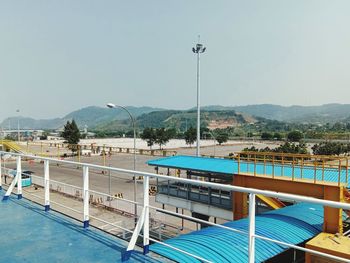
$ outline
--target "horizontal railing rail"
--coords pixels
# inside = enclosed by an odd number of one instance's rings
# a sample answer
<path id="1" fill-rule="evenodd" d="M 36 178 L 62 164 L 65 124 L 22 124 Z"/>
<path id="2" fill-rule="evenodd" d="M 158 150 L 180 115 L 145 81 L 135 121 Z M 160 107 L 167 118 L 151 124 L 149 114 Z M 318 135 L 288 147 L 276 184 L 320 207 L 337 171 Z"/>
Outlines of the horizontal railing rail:
<path id="1" fill-rule="evenodd" d="M 242 187 L 188 179 L 179 177 L 172 177 L 146 172 L 130 170 L 87 163 L 81 163 L 65 160 L 20 154 L 9 153 L 17 158 L 17 164 L 16 175 L 13 180 L 17 182 L 17 193 L 18 197 L 22 197 L 21 177 L 22 173 L 21 158 L 37 159 L 44 162 L 44 204 L 46 212 L 50 210 L 50 203 L 54 203 L 50 198 L 50 178 L 49 167 L 50 163 L 55 163 L 70 164 L 82 167 L 82 189 L 83 213 L 82 220 L 84 223 L 84 227 L 88 227 L 90 217 L 100 221 L 106 224 L 112 224 L 116 227 L 123 227 L 118 225 L 96 217 L 91 217 L 89 210 L 89 194 L 96 191 L 90 189 L 89 184 L 89 169 L 99 169 L 126 174 L 131 177 L 135 175 L 143 177 L 143 202 L 137 204 L 142 208 L 142 212 L 132 233 L 132 236 L 127 249 L 123 256 L 122 260 L 126 260 L 135 248 L 138 237 L 142 237 L 143 241 L 144 253 L 148 253 L 149 249 L 148 247 L 150 241 L 158 243 L 195 258 L 204 262 L 212 262 L 200 256 L 178 248 L 157 240 L 149 236 L 150 216 L 150 209 L 161 211 L 181 217 L 199 222 L 208 224 L 216 227 L 227 228 L 226 226 L 220 225 L 195 218 L 190 216 L 156 207 L 149 204 L 149 190 L 150 188 L 149 179 L 154 178 L 164 180 L 170 180 L 176 182 L 210 188 L 223 190 L 233 192 L 240 192 L 249 194 L 249 227 L 248 231 L 241 231 L 237 229 L 229 228 L 230 231 L 237 232 L 248 236 L 248 252 L 249 262 L 255 262 L 255 239 L 261 239 L 267 242 L 273 242 L 289 248 L 295 249 L 348 263 L 347 259 L 318 251 L 306 248 L 285 242 L 258 235 L 255 232 L 255 219 L 256 195 L 260 195 L 299 202 L 304 202 L 341 209 L 350 210 L 350 204 L 284 193 Z M 6 152 L 0 152 L 0 178 L 2 178 L 2 172 L 1 157 L 5 154 L 10 154 Z M 5 196 L 9 196 L 14 188 L 14 183 L 12 189 L 9 187 Z"/>

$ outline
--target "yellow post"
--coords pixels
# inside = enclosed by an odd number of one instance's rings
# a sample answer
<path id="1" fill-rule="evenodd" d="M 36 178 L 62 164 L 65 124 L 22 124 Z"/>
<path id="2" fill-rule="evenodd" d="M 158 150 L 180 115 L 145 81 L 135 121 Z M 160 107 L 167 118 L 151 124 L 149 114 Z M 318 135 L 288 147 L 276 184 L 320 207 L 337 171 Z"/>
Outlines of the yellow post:
<path id="1" fill-rule="evenodd" d="M 264 162 L 263 167 L 263 172 L 265 176 L 266 174 L 266 155 L 264 152 L 263 157 L 263 164 Z"/>
<path id="2" fill-rule="evenodd" d="M 256 153 L 254 156 L 254 176 L 256 176 Z"/>
<path id="3" fill-rule="evenodd" d="M 301 180 L 303 177 L 303 171 L 304 163 L 304 159 L 302 156 L 301 165 Z"/>
<path id="4" fill-rule="evenodd" d="M 250 158 L 250 154 L 247 154 L 247 173 L 249 173 L 249 164 Z"/>
<path id="5" fill-rule="evenodd" d="M 324 158 L 322 158 L 322 181 L 324 181 L 324 169 L 325 167 Z"/>
<path id="6" fill-rule="evenodd" d="M 340 186 L 341 176 L 341 159 L 339 159 L 339 166 L 338 181 L 338 186 Z"/>
<path id="7" fill-rule="evenodd" d="M 272 155 L 272 178 L 274 178 L 274 155 Z"/>
<path id="8" fill-rule="evenodd" d="M 317 166 L 316 168 L 317 160 L 314 160 L 314 183 L 316 183 L 317 171 Z"/>
<path id="9" fill-rule="evenodd" d="M 106 160 L 105 149 L 105 145 L 103 145 L 103 166 L 106 166 Z"/>
<path id="10" fill-rule="evenodd" d="M 81 159 L 80 156 L 81 158 L 80 153 L 81 155 L 80 150 L 80 145 L 77 145 L 78 157 L 78 162 L 81 162 Z"/>
<path id="11" fill-rule="evenodd" d="M 346 158 L 346 185 L 348 182 L 348 167 L 349 169 L 348 164 L 348 158 Z"/>

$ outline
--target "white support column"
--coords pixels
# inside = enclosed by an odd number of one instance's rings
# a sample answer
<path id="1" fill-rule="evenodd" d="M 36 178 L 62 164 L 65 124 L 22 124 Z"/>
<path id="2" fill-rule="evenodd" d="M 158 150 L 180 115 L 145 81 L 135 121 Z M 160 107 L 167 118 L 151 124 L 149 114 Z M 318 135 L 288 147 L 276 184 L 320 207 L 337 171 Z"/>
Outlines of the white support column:
<path id="1" fill-rule="evenodd" d="M 45 200 L 44 207 L 45 205 L 45 210 L 47 213 L 50 209 L 50 190 L 49 173 L 49 162 L 50 161 L 46 160 L 44 162 L 44 184 Z"/>
<path id="2" fill-rule="evenodd" d="M 131 254 L 135 247 L 136 243 L 137 240 L 140 234 L 142 229 L 143 229 L 143 253 L 145 254 L 149 253 L 149 176 L 144 176 L 143 179 L 143 192 L 144 190 L 143 197 L 144 197 L 143 208 L 141 214 L 134 230 L 130 241 L 127 248 L 122 254 L 122 262 L 126 261 L 130 258 Z"/>
<path id="3" fill-rule="evenodd" d="M 137 239 L 141 231 L 142 227 L 144 223 L 145 215 L 145 208 L 143 208 L 143 209 L 140 216 L 138 221 L 134 230 L 130 241 L 126 250 L 122 252 L 122 262 L 126 261 L 130 258 L 131 254 L 135 247 Z"/>
<path id="4" fill-rule="evenodd" d="M 143 253 L 144 255 L 148 253 L 149 253 L 149 176 L 144 176 L 143 182 L 144 198 L 144 211 L 145 211 L 144 215 L 143 234 Z"/>
<path id="5" fill-rule="evenodd" d="M 249 242 L 248 249 L 249 263 L 254 263 L 255 261 L 255 236 L 254 238 L 255 232 L 255 210 L 256 204 L 255 199 L 255 194 L 251 193 L 249 195 Z"/>
<path id="6" fill-rule="evenodd" d="M 2 190 L 2 155 L 0 152 L 0 190 Z"/>
<path id="7" fill-rule="evenodd" d="M 85 166 L 83 166 L 83 210 L 84 208 L 83 215 L 83 220 L 84 228 L 90 227 L 89 226 L 89 167 Z"/>
<path id="8" fill-rule="evenodd" d="M 21 199 L 22 197 L 22 177 L 21 160 L 21 156 L 17 156 L 17 173 L 16 177 L 18 178 L 17 181 L 17 195 L 18 199 Z"/>

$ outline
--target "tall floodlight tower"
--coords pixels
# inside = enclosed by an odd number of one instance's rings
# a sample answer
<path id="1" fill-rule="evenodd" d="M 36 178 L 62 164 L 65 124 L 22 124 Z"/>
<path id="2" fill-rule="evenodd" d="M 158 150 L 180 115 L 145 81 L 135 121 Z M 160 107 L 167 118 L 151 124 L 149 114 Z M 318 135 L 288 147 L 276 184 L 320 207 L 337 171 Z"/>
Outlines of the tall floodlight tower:
<path id="1" fill-rule="evenodd" d="M 198 42 L 195 47 L 192 48 L 193 53 L 197 54 L 197 129 L 196 152 L 196 156 L 200 156 L 200 54 L 205 52 L 206 48 L 201 44 L 200 43 L 200 36 L 198 36 Z"/>
<path id="2" fill-rule="evenodd" d="M 18 108 L 16 111 L 18 116 L 17 117 L 17 129 L 18 143 L 20 140 L 20 129 L 19 118 L 20 118 L 19 114 L 20 110 Z"/>

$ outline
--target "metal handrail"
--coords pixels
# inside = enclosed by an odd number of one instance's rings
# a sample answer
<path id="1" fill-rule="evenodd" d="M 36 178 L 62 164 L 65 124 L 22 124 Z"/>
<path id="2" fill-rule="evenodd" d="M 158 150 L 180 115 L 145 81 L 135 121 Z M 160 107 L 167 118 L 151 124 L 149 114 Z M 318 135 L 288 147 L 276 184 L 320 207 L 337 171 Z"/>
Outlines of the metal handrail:
<path id="1" fill-rule="evenodd" d="M 267 238 L 255 234 L 255 195 L 262 195 L 287 200 L 291 200 L 316 204 L 329 207 L 350 210 L 350 204 L 327 200 L 323 200 L 315 198 L 271 191 L 248 188 L 230 185 L 224 185 L 212 182 L 198 181 L 185 178 L 176 177 L 172 177 L 151 173 L 104 166 L 86 163 L 80 163 L 69 161 L 14 153 L 9 153 L 0 151 L 0 156 L 4 154 L 10 154 L 17 157 L 17 167 L 21 168 L 21 157 L 37 159 L 44 161 L 45 181 L 45 207 L 47 199 L 46 193 L 49 189 L 48 167 L 50 162 L 59 163 L 72 164 L 83 167 L 83 204 L 84 202 L 83 216 L 84 220 L 88 220 L 89 216 L 89 212 L 88 208 L 89 204 L 89 168 L 114 171 L 127 174 L 131 176 L 135 175 L 143 176 L 144 188 L 144 196 L 143 211 L 134 230 L 133 235 L 128 247 L 128 251 L 134 247 L 137 238 L 140 234 L 141 228 L 144 228 L 143 233 L 144 245 L 148 246 L 148 242 L 153 239 L 149 237 L 149 208 L 154 208 L 149 203 L 149 197 L 148 193 L 149 187 L 149 178 L 154 178 L 175 181 L 195 185 L 208 187 L 230 191 L 248 193 L 249 195 L 249 229 L 248 233 L 249 239 L 249 262 L 254 262 L 254 254 L 255 250 L 254 239 L 258 238 L 277 243 L 278 242 L 286 246 L 312 253 L 347 262 L 346 259 L 327 254 L 317 251 L 297 246 L 277 240 Z M 155 241 L 164 245 L 170 247 L 183 253 L 201 260 L 209 263 L 209 261 L 180 249 L 168 245 L 163 242 Z M 20 176 L 19 178 L 19 185 L 21 185 Z M 17 175 L 22 174 L 17 171 Z M 195 217 L 191 218 L 196 221 Z M 219 227 L 221 225 L 214 224 Z M 21 169 L 16 170 L 21 172 Z"/>

